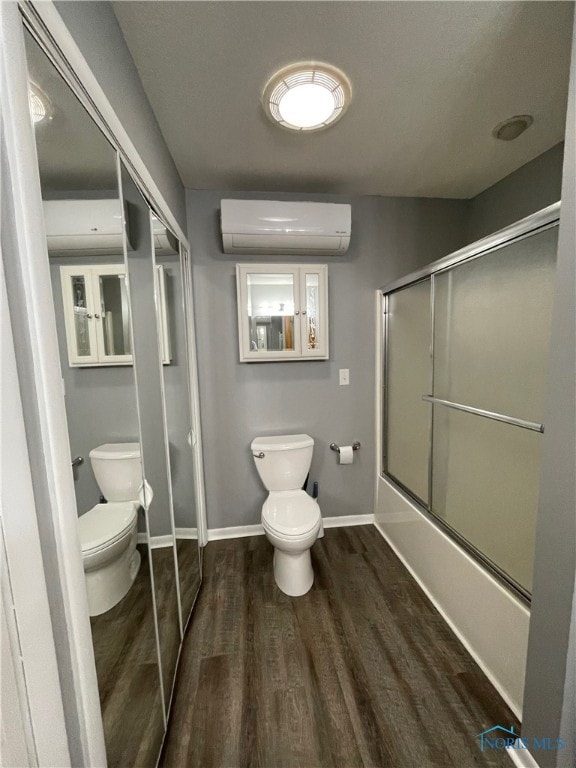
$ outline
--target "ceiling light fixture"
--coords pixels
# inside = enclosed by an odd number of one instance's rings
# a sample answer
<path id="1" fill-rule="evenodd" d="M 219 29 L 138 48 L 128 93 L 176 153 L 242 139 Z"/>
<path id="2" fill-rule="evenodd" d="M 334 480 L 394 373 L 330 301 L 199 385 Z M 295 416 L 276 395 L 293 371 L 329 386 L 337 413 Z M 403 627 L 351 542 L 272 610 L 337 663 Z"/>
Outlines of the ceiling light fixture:
<path id="1" fill-rule="evenodd" d="M 51 119 L 52 115 L 51 105 L 50 101 L 44 92 L 34 83 L 30 81 L 29 84 L 29 107 L 32 119 L 35 125 L 46 119 Z"/>
<path id="2" fill-rule="evenodd" d="M 492 133 L 495 138 L 506 141 L 510 141 L 515 139 L 531 126 L 533 122 L 533 116 L 529 115 L 516 115 L 505 120 L 500 123 L 493 129 Z"/>
<path id="3" fill-rule="evenodd" d="M 275 73 L 265 86 L 262 99 L 264 110 L 272 121 L 288 129 L 299 132 L 308 132 L 321 130 L 333 124 L 342 117 L 351 100 L 351 85 L 346 75 L 334 66 L 315 62 L 303 62 L 288 66 Z"/>

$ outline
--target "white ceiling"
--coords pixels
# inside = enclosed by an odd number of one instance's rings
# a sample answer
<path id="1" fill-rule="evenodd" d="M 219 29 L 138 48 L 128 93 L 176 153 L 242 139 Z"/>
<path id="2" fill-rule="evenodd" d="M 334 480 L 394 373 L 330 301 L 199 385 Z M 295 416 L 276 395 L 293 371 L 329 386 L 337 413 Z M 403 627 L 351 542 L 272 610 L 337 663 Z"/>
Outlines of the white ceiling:
<path id="1" fill-rule="evenodd" d="M 563 139 L 570 52 L 572 2 L 362 2 L 307 2 L 234 2 L 114 2 L 113 6 L 150 101 L 186 187 L 203 189 L 317 192 L 471 198 Z M 344 118 L 325 132 L 294 135 L 269 123 L 258 101 L 265 83 L 275 70 L 297 60 L 327 61 L 346 71 L 353 85 L 353 102 Z M 514 142 L 496 141 L 491 133 L 495 125 L 511 115 L 532 113 L 535 123 Z"/>

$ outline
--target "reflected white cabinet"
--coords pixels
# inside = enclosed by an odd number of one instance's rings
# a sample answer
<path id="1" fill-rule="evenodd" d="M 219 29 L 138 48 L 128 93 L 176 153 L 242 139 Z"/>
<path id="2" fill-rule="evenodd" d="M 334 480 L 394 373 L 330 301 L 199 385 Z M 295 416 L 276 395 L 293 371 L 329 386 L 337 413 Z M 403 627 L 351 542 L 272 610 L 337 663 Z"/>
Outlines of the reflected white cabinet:
<path id="1" fill-rule="evenodd" d="M 69 365 L 73 367 L 127 365 L 132 364 L 130 321 L 130 312 L 124 264 L 99 265 L 60 266 L 60 272 Z M 170 363 L 169 336 L 167 326 L 164 276 L 162 267 L 158 266 L 156 292 L 160 300 L 161 314 L 164 320 L 161 332 L 161 341 L 164 363 Z"/>
<path id="2" fill-rule="evenodd" d="M 329 355 L 327 265 L 261 264 L 238 264 L 236 268 L 237 286 L 240 362 L 252 362 L 327 359 Z"/>

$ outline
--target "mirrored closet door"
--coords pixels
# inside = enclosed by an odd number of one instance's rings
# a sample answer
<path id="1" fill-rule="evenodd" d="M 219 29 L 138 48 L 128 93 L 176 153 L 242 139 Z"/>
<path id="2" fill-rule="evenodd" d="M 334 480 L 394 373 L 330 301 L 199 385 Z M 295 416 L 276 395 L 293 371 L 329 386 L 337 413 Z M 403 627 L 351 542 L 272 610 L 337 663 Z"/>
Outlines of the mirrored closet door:
<path id="1" fill-rule="evenodd" d="M 186 628 L 200 584 L 200 565 L 198 543 L 194 477 L 191 471 L 193 445 L 196 439 L 191 417 L 190 351 L 185 296 L 186 287 L 185 282 L 187 263 L 186 254 L 180 244 L 159 218 L 151 212 L 152 226 L 154 234 L 154 266 L 157 277 L 156 288 L 156 306 L 161 337 L 160 342 L 169 354 L 169 363 L 162 366 L 163 384 L 170 473 L 171 478 L 182 624 Z"/>
<path id="2" fill-rule="evenodd" d="M 147 541 L 146 517 L 136 498 L 144 477 L 138 447 L 141 441 L 133 366 L 123 361 L 105 359 L 113 346 L 123 356 L 130 351 L 129 305 L 126 291 L 122 205 L 119 192 L 117 154 L 30 34 L 26 38 L 31 103 L 42 98 L 47 116 L 34 122 L 42 195 L 44 203 L 53 297 L 78 514 L 78 530 L 85 575 L 108 766 L 154 766 L 165 729 Z M 133 493 L 113 492 L 113 472 L 97 478 L 95 471 L 112 466 L 113 447 L 121 448 L 116 457 L 129 467 Z M 86 233 L 104 219 L 114 230 L 103 243 L 96 232 L 92 238 Z M 88 226 L 78 228 L 80 208 Z M 133 500 L 115 501 L 118 496 Z"/>
<path id="3" fill-rule="evenodd" d="M 164 736 L 180 647 L 201 580 L 201 560 L 197 539 L 189 369 L 190 365 L 186 295 L 180 242 L 162 224 L 123 165 L 119 155 L 31 34 L 26 35 L 30 88 L 29 95 L 34 124 L 47 235 L 53 299 L 78 514 L 78 539 L 81 549 L 108 766 L 156 766 Z"/>
<path id="4" fill-rule="evenodd" d="M 170 698 L 182 633 L 179 608 L 172 497 L 164 405 L 162 367 L 162 341 L 163 329 L 156 309 L 157 285 L 159 281 L 154 264 L 153 241 L 149 207 L 123 164 L 121 170 L 122 193 L 127 225 L 127 270 L 133 333 L 133 352 L 140 419 L 142 459 L 145 479 L 142 503 L 147 517 L 150 557 L 157 616 L 157 625 L 163 685 L 166 705 Z"/>

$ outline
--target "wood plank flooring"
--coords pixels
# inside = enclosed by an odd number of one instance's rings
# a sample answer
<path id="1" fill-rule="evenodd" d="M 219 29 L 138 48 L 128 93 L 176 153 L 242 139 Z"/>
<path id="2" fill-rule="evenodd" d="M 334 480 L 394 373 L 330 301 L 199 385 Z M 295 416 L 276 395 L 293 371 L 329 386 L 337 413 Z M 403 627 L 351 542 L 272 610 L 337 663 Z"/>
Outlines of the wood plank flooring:
<path id="1" fill-rule="evenodd" d="M 105 613 L 90 619 L 106 747 L 108 768 L 120 768 L 154 766 L 165 733 L 160 688 L 148 554 L 146 547 L 139 547 L 142 558 L 139 572 L 129 592 L 117 605 Z"/>
<path id="2" fill-rule="evenodd" d="M 496 724 L 519 727 L 517 720 L 373 526 L 331 529 L 312 548 L 316 584 L 305 597 L 288 598 L 275 585 L 272 572 L 272 548 L 264 536 L 208 543 L 204 553 L 204 584 L 184 644 L 171 718 L 160 765 L 164 768 L 418 768 L 511 767 L 505 752 L 481 752 L 475 735 Z"/>
<path id="3" fill-rule="evenodd" d="M 185 539 L 177 539 L 176 544 L 178 563 L 181 602 L 183 622 L 185 627 L 188 621 L 190 613 L 200 585 L 200 554 L 197 540 Z"/>

